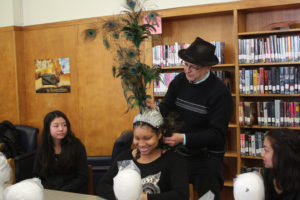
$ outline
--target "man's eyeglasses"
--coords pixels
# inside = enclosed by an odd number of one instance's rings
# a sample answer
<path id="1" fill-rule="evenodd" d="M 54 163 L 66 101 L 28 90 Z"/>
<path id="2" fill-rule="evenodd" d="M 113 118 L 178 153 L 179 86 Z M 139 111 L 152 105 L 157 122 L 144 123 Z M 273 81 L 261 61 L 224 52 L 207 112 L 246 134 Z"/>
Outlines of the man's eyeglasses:
<path id="1" fill-rule="evenodd" d="M 183 62 L 184 66 L 191 69 L 195 70 L 199 70 L 203 67 L 198 65 L 197 65 L 186 62 Z"/>

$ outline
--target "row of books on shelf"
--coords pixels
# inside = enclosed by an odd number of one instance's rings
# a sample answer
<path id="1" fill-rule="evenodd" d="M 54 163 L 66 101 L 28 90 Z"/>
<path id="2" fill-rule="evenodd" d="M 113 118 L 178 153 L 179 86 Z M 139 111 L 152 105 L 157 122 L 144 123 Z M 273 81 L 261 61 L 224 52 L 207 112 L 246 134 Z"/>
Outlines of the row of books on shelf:
<path id="1" fill-rule="evenodd" d="M 262 175 L 263 175 L 264 171 L 264 168 L 260 167 L 254 167 L 242 166 L 241 169 L 241 173 L 254 172 L 256 172 Z"/>
<path id="2" fill-rule="evenodd" d="M 249 126 L 255 125 L 264 126 L 287 127 L 300 127 L 300 114 L 299 110 L 300 102 L 292 101 L 285 101 L 276 99 L 273 101 L 254 102 L 248 101 L 239 103 L 239 124 Z"/>
<path id="3" fill-rule="evenodd" d="M 285 62 L 300 61 L 300 35 L 290 35 L 286 36 L 282 35 L 268 35 L 270 36 L 254 38 L 240 39 L 238 41 L 239 55 L 238 60 L 239 58 L 239 63 L 243 64 L 254 63 L 262 63 L 281 62 Z"/>
<path id="4" fill-rule="evenodd" d="M 190 44 L 174 42 L 176 43 L 173 45 L 161 45 L 155 46 L 152 48 L 153 62 L 153 66 L 168 67 L 182 66 L 182 60 L 178 55 L 179 50 L 187 48 Z M 219 64 L 223 64 L 225 63 L 224 56 L 225 43 L 217 41 L 210 42 L 216 46 L 215 54 L 218 58 L 219 62 Z"/>
<path id="5" fill-rule="evenodd" d="M 169 85 L 174 78 L 180 73 L 177 72 L 171 72 L 167 73 L 160 73 L 160 75 L 161 81 L 154 81 L 153 84 L 154 91 L 154 95 L 161 95 L 166 94 L 166 93 L 168 89 Z"/>
<path id="6" fill-rule="evenodd" d="M 160 75 L 161 81 L 154 81 L 153 84 L 154 91 L 154 95 L 165 95 L 171 82 L 179 73 L 177 72 L 168 72 L 166 73 L 160 73 Z M 230 82 L 231 74 L 229 73 L 231 72 L 218 70 L 219 71 L 210 71 L 213 73 L 230 89 Z"/>
<path id="7" fill-rule="evenodd" d="M 300 94 L 300 72 L 299 67 L 292 66 L 280 67 L 271 67 L 267 69 L 263 67 L 259 67 L 259 69 L 247 69 L 243 68 L 239 70 L 239 86 L 240 94 Z"/>
<path id="8" fill-rule="evenodd" d="M 261 152 L 263 151 L 264 145 L 264 135 L 265 133 L 260 131 L 256 131 L 255 133 L 248 131 L 247 132 L 241 133 L 240 136 L 240 147 L 241 155 L 250 156 L 261 156 Z"/>

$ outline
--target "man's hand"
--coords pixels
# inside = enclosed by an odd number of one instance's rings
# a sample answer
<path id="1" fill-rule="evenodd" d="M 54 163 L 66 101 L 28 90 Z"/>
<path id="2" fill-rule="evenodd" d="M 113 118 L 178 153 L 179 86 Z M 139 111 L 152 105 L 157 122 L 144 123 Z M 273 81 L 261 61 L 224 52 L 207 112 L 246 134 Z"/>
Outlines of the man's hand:
<path id="1" fill-rule="evenodd" d="M 157 106 L 153 103 L 151 99 L 147 98 L 146 101 L 146 105 L 148 108 L 157 110 Z"/>
<path id="2" fill-rule="evenodd" d="M 172 133 L 174 134 L 170 137 L 164 137 L 163 142 L 164 140 L 164 144 L 165 143 L 172 147 L 177 145 L 178 144 L 183 143 L 184 137 L 184 135 L 180 133 Z"/>

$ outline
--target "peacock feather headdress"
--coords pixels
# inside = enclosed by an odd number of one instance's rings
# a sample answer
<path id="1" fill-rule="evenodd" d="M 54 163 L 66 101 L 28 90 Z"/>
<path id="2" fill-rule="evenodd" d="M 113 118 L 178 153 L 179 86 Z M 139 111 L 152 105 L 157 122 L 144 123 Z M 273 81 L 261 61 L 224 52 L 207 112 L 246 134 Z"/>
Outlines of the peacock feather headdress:
<path id="1" fill-rule="evenodd" d="M 116 19 L 111 19 L 105 22 L 102 27 L 103 33 L 103 42 L 106 48 L 110 50 L 114 55 L 113 76 L 116 77 L 120 77 L 124 93 L 124 96 L 127 102 L 128 108 L 126 112 L 133 108 L 139 107 L 141 113 L 146 106 L 146 98 L 151 98 L 147 93 L 147 88 L 149 88 L 153 80 L 158 81 L 160 80 L 159 73 L 159 68 L 152 67 L 142 62 L 141 44 L 151 35 L 151 31 L 156 29 L 149 23 L 144 24 L 142 19 L 146 12 L 143 7 L 145 1 L 137 0 L 126 0 L 125 10 L 123 11 L 123 15 L 121 15 Z"/>

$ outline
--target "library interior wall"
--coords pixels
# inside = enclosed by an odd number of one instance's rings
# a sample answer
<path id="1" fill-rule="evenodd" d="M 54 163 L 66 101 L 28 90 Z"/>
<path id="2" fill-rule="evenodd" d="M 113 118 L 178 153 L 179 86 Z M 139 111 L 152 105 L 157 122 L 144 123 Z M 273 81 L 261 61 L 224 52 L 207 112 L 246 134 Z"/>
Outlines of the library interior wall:
<path id="1" fill-rule="evenodd" d="M 104 17 L 97 17 L 68 22 L 61 22 L 31 26 L 17 27 L 4 27 L 0 28 L 0 68 L 1 73 L 0 90 L 2 95 L 0 106 L 0 121 L 5 120 L 9 120 L 17 124 L 25 124 L 34 126 L 40 128 L 40 139 L 43 125 L 43 118 L 47 112 L 58 109 L 66 113 L 71 122 L 74 133 L 82 140 L 86 147 L 88 155 L 110 155 L 114 141 L 120 134 L 123 130 L 131 128 L 133 118 L 137 111 L 131 111 L 127 114 L 123 114 L 126 110 L 126 102 L 123 96 L 123 91 L 119 79 L 113 79 L 111 69 L 113 59 L 111 55 L 102 44 L 101 31 L 94 41 L 84 41 L 83 31 L 97 23 L 102 22 Z M 69 57 L 71 69 L 71 93 L 57 93 L 39 94 L 35 92 L 35 88 L 34 71 L 35 72 L 34 59 L 60 58 L 58 57 Z M 11 4 L 10 9 L 14 10 L 16 5 Z"/>
<path id="2" fill-rule="evenodd" d="M 83 30 L 99 23 L 99 28 L 106 16 L 76 20 L 20 27 L 6 27 L 0 28 L 0 91 L 2 95 L 0 99 L 0 121 L 7 119 L 15 123 L 27 124 L 38 127 L 42 131 L 42 119 L 47 112 L 58 108 L 69 116 L 73 130 L 86 146 L 88 155 L 110 155 L 114 141 L 124 129 L 131 129 L 133 117 L 136 111 L 125 114 L 126 106 L 119 79 L 112 79 L 111 67 L 113 59 L 109 52 L 104 49 L 101 38 L 101 30 L 95 41 L 84 41 Z M 164 31 L 162 35 L 162 44 L 171 44 L 177 41 L 192 42 L 196 35 L 200 35 L 210 41 L 217 39 L 226 42 L 225 56 L 226 60 L 225 66 L 217 66 L 219 70 L 231 70 L 234 77 L 232 86 L 236 110 L 239 102 L 249 99 L 257 101 L 276 98 L 264 95 L 244 96 L 238 92 L 239 69 L 244 66 L 238 63 L 238 44 L 237 39 L 251 37 L 255 35 L 266 34 L 261 28 L 275 21 L 293 20 L 299 16 L 300 0 L 264 0 L 258 1 L 250 0 L 246 2 L 238 2 L 214 5 L 209 5 L 163 10 L 163 23 Z M 59 94 L 35 94 L 34 65 L 34 59 L 54 58 L 58 57 L 69 57 L 71 61 L 71 93 Z M 223 200 L 233 199 L 233 180 L 240 171 L 243 166 L 256 167 L 261 165 L 261 158 L 240 155 L 240 134 L 245 130 L 257 130 L 262 127 L 243 127 L 238 122 L 239 113 L 235 112 L 227 137 L 228 143 L 224 161 L 224 170 L 225 186 L 222 192 Z M 152 56 L 146 52 L 147 63 L 152 64 Z M 247 68 L 256 69 L 258 65 L 243 65 Z M 148 42 L 145 46 L 151 51 L 152 43 Z M 278 98 L 287 99 L 291 96 L 279 96 Z M 267 68 L 272 66 L 266 63 L 261 65 Z M 299 34 L 299 29 L 295 31 Z"/>
<path id="3" fill-rule="evenodd" d="M 0 121 L 9 120 L 17 124 L 25 124 L 34 126 L 40 129 L 40 139 L 43 125 L 43 119 L 46 114 L 53 110 L 62 110 L 69 118 L 75 135 L 81 139 L 85 145 L 89 155 L 110 155 L 114 141 L 124 129 L 130 129 L 132 125 L 132 119 L 136 112 L 133 111 L 128 114 L 124 114 L 126 110 L 126 104 L 119 79 L 113 79 L 111 68 L 113 59 L 109 53 L 102 44 L 101 35 L 91 42 L 85 42 L 82 35 L 83 31 L 95 22 L 93 20 L 86 24 L 63 24 L 52 27 L 41 25 L 32 29 L 22 29 L 22 31 L 11 29 L 0 29 L 0 61 L 1 79 L 0 91 L 2 95 L 0 107 Z M 66 57 L 70 58 L 71 73 L 71 93 L 35 93 L 35 70 L 34 59 L 60 58 L 58 57 Z"/>
<path id="4" fill-rule="evenodd" d="M 18 26 L 24 26 L 56 22 L 95 17 L 119 14 L 123 9 L 122 5 L 126 1 L 122 0 L 107 1 L 101 0 L 65 0 L 63 1 L 57 0 L 0 0 L 0 27 L 11 26 L 15 25 Z M 147 2 L 147 8 L 156 10 L 159 9 L 164 9 L 188 6 L 227 2 L 240 1 L 238 0 L 184 0 L 186 1 L 178 0 L 152 0 Z"/>
<path id="5" fill-rule="evenodd" d="M 19 120 L 18 106 L 17 83 L 16 74 L 17 76 L 15 54 L 16 54 L 15 49 L 15 45 L 14 35 L 12 31 L 3 31 L 2 32 L 0 28 L 0 91 L 1 95 L 0 100 L 0 122 L 4 120 L 10 120 L 14 122 L 18 122 Z"/>

